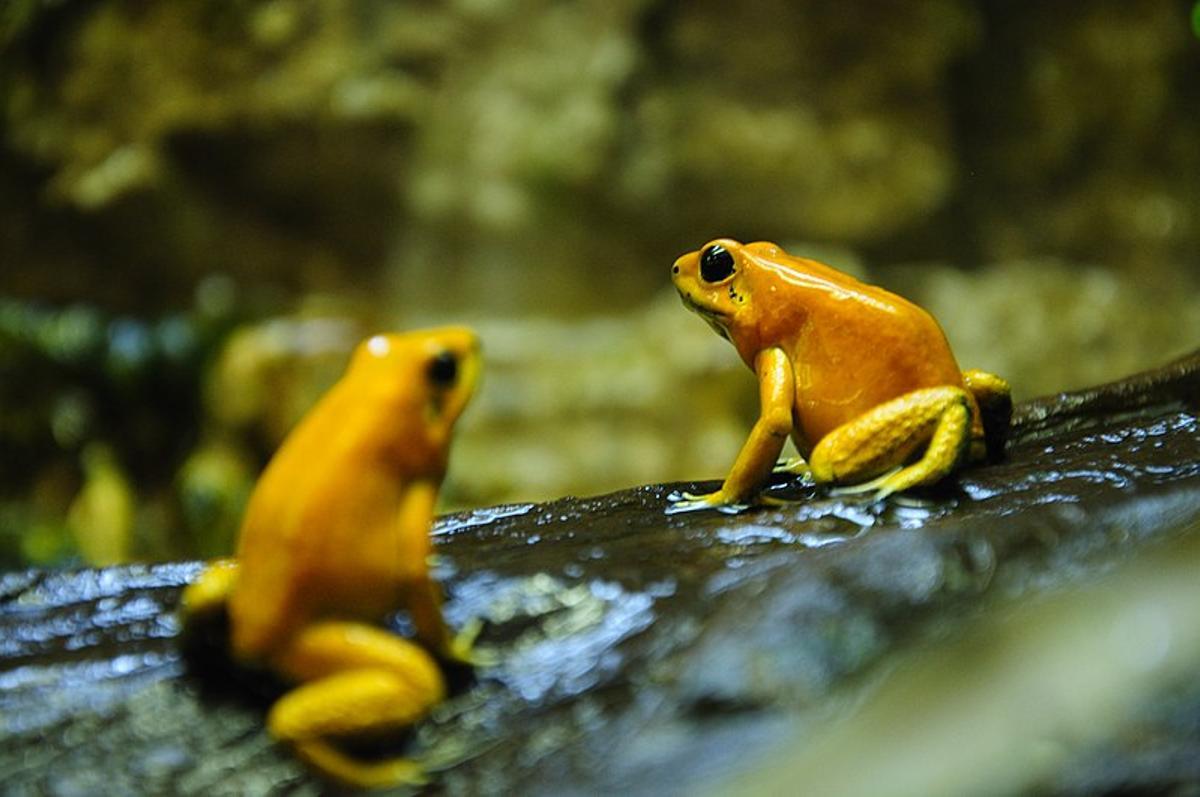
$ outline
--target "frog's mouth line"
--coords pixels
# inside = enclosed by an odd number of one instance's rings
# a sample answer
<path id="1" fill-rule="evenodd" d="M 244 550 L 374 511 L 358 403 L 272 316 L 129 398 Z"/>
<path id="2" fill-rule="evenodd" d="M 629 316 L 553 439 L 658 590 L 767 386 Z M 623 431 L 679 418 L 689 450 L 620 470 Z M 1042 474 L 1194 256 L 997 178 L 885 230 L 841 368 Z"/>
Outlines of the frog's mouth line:
<path id="1" fill-rule="evenodd" d="M 677 289 L 684 305 L 705 320 L 716 333 L 727 340 L 731 340 L 727 326 L 729 318 L 727 315 L 700 305 L 682 289 Z"/>
<path id="2" fill-rule="evenodd" d="M 679 294 L 684 305 L 690 310 L 710 321 L 725 324 L 728 320 L 728 316 L 724 314 L 698 304 L 689 294 L 682 290 L 678 290 Z"/>

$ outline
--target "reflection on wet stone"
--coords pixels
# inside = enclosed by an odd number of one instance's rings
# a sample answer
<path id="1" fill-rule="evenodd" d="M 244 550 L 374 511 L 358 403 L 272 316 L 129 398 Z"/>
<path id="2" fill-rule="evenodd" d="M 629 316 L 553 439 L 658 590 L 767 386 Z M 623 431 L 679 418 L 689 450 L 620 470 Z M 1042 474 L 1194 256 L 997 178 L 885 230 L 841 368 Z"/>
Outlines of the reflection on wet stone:
<path id="1" fill-rule="evenodd" d="M 447 616 L 454 626 L 482 617 L 481 647 L 496 654 L 497 663 L 473 673 L 451 672 L 452 696 L 398 744 L 424 757 L 446 794 L 685 793 L 804 760 L 861 708 L 868 712 L 903 672 L 938 672 L 919 700 L 939 710 L 911 709 L 894 737 L 918 742 L 924 729 L 983 704 L 955 696 L 973 685 L 1004 698 L 1018 674 L 1053 670 L 1054 659 L 1025 653 L 1014 671 L 1003 669 L 1003 652 L 1101 627 L 1099 641 L 1116 652 L 1086 668 L 1099 689 L 1108 666 L 1133 695 L 1147 695 L 1104 723 L 1090 715 L 1077 734 L 1087 746 L 1063 745 L 1057 770 L 1013 760 L 1008 772 L 1038 774 L 1043 793 L 1082 794 L 1130 785 L 1146 791 L 1200 783 L 1191 761 L 1200 760 L 1200 727 L 1178 719 L 1200 713 L 1200 695 L 1189 681 L 1164 676 L 1199 664 L 1172 608 L 1190 597 L 1161 591 L 1179 581 L 1170 567 L 1200 566 L 1200 354 L 1157 371 L 1109 386 L 1020 405 L 1008 461 L 966 471 L 954 483 L 877 503 L 832 498 L 822 490 L 780 477 L 771 492 L 797 503 L 742 512 L 665 513 L 670 493 L 709 485 L 651 485 L 598 497 L 486 508 L 444 517 L 436 525 L 437 572 L 448 586 Z M 320 786 L 266 736 L 261 722 L 273 688 L 215 663 L 181 656 L 172 615 L 179 588 L 196 576 L 195 564 L 44 574 L 10 574 L 0 579 L 0 767 L 20 789 L 59 792 L 112 786 L 129 793 L 204 794 L 219 786 L 269 793 Z M 1050 619 L 1005 627 L 1011 613 L 1080 604 L 1122 607 L 1056 633 Z M 1103 592 L 1132 580 L 1142 584 L 1137 600 Z M 819 776 L 834 783 L 840 772 L 832 762 Z M 1134 737 L 1121 735 L 1128 722 L 1142 730 Z"/>

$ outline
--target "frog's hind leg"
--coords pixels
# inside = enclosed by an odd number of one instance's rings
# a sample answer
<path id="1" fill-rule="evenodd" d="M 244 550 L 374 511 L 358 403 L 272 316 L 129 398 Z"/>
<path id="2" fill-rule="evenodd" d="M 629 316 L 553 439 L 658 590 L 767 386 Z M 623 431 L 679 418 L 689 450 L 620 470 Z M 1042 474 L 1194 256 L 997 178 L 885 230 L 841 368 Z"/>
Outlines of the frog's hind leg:
<path id="1" fill-rule="evenodd" d="M 875 491 L 876 499 L 917 486 L 935 483 L 950 473 L 966 456 L 971 437 L 971 401 L 966 392 L 959 387 L 945 386 L 914 391 L 886 403 L 839 427 L 823 438 L 813 450 L 809 461 L 815 481 L 849 486 L 842 489 L 849 492 Z M 923 446 L 924 452 L 913 462 L 913 457 Z"/>
<path id="2" fill-rule="evenodd" d="M 984 432 L 985 454 L 981 456 L 973 454 L 972 459 L 996 462 L 1003 458 L 1010 427 L 1013 407 L 1011 388 L 1008 382 L 999 376 L 981 370 L 973 369 L 963 372 L 962 376 L 967 389 L 974 397 L 980 409 L 980 416 Z"/>
<path id="3" fill-rule="evenodd" d="M 238 566 L 234 558 L 222 558 L 211 561 L 193 583 L 189 584 L 181 593 L 180 610 L 185 627 L 204 621 L 215 616 L 224 609 L 237 578 Z"/>
<path id="4" fill-rule="evenodd" d="M 360 788 L 378 788 L 407 784 L 420 784 L 426 781 L 422 766 L 416 761 L 401 757 L 377 761 L 363 761 L 341 750 L 331 741 L 340 737 L 376 736 L 398 731 L 420 720 L 445 697 L 445 684 L 435 661 L 422 647 L 379 628 L 354 622 L 326 621 L 306 628 L 271 662 L 284 673 L 302 684 L 279 699 L 268 714 L 268 727 L 273 736 L 292 745 L 298 755 L 327 776 Z"/>

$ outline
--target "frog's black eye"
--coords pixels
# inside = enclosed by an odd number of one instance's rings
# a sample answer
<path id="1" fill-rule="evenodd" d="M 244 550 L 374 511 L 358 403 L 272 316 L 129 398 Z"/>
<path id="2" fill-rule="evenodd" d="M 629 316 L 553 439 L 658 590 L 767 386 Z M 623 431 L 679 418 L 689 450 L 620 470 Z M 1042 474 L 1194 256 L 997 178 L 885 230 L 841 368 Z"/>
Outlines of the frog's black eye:
<path id="1" fill-rule="evenodd" d="M 703 280 L 710 283 L 720 282 L 732 275 L 735 269 L 734 257 L 725 248 L 718 244 L 714 244 L 703 251 L 700 258 L 700 273 Z"/>
<path id="2" fill-rule="evenodd" d="M 433 385 L 444 388 L 449 387 L 455 382 L 458 374 L 458 361 L 455 355 L 449 351 L 443 351 L 434 357 L 429 363 L 427 369 L 428 378 Z"/>

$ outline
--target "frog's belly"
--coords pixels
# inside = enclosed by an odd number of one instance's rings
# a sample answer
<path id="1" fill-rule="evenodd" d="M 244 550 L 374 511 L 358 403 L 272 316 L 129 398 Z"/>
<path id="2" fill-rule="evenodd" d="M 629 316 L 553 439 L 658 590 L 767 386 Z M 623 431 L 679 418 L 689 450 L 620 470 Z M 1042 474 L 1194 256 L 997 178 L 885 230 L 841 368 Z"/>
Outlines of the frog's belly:
<path id="1" fill-rule="evenodd" d="M 373 563 L 362 560 L 351 565 L 330 570 L 313 579 L 309 586 L 315 593 L 314 608 L 318 614 L 361 619 L 367 621 L 377 621 L 399 608 L 402 582 L 397 569 L 376 559 Z"/>
<path id="2" fill-rule="evenodd" d="M 319 570 L 301 572 L 287 571 L 288 584 L 265 590 L 249 579 L 262 575 L 253 569 L 241 571 L 243 576 L 248 576 L 246 587 L 237 590 L 231 598 L 230 611 L 234 634 L 234 647 L 240 659 L 257 660 L 267 655 L 285 639 L 306 625 L 318 619 L 358 620 L 376 623 L 399 608 L 403 587 L 393 568 L 380 566 L 378 560 L 370 563 L 364 561 L 348 567 L 343 562 L 328 562 Z"/>

